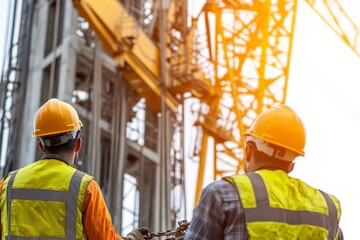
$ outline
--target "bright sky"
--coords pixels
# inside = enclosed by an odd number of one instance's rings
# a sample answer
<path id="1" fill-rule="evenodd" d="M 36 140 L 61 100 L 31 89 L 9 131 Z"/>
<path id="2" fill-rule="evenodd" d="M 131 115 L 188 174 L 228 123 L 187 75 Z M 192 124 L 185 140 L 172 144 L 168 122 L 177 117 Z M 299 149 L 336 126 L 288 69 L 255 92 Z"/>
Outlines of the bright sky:
<path id="1" fill-rule="evenodd" d="M 303 0 L 299 0 L 291 64 L 290 78 L 288 89 L 287 103 L 295 109 L 303 120 L 307 131 L 306 157 L 297 159 L 295 169 L 291 175 L 301 179 L 313 186 L 335 195 L 341 201 L 343 213 L 340 225 L 347 239 L 358 239 L 358 225 L 360 213 L 360 196 L 358 175 L 360 140 L 360 57 L 356 56 L 339 38 L 313 11 Z M 0 66 L 2 66 L 3 56 L 5 25 L 9 0 L 3 0 L 0 10 L 0 57 Z M 360 28 L 360 0 L 338 0 Z M 191 203 L 193 199 L 191 192 L 187 193 Z M 188 204 L 187 208 L 192 208 L 192 204 Z M 192 186 L 188 185 L 189 192 Z M 187 216 L 189 221 L 192 216 Z"/>
<path id="2" fill-rule="evenodd" d="M 358 172 L 359 163 L 360 129 L 360 58 L 347 47 L 341 40 L 313 11 L 304 1 L 299 0 L 297 21 L 293 46 L 290 76 L 287 99 L 287 103 L 295 109 L 303 120 L 307 131 L 307 141 L 305 151 L 306 157 L 297 159 L 292 176 L 302 179 L 307 183 L 334 195 L 340 200 L 343 212 L 340 224 L 346 239 L 358 239 L 358 218 L 360 214 L 360 200 Z M 356 0 L 338 0 L 360 29 L 360 2 Z"/>
<path id="3" fill-rule="evenodd" d="M 2 6 L 0 9 L 0 17 L 1 15 L 0 22 L 0 73 L 2 70 L 3 59 L 4 49 L 5 40 L 6 24 L 8 23 L 6 23 L 8 16 L 8 4 L 9 0 L 3 0 L 2 2 Z"/>

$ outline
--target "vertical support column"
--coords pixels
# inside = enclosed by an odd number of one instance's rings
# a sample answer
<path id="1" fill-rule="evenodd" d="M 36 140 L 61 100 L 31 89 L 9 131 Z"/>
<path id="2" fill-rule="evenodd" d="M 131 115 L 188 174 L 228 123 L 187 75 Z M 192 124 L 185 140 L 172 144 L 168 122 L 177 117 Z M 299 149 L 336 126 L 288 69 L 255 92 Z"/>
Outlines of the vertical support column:
<path id="1" fill-rule="evenodd" d="M 126 145 L 127 145 L 126 136 L 126 128 L 128 112 L 128 104 L 127 97 L 126 86 L 123 81 L 122 72 L 121 70 L 118 70 L 118 75 L 119 77 L 115 84 L 115 106 L 113 119 L 112 124 L 111 154 L 110 173 L 110 185 L 109 190 L 113 193 L 112 198 L 109 199 L 110 212 L 113 214 L 113 221 L 114 225 L 119 232 L 121 230 L 122 222 L 123 191 L 124 167 L 125 163 L 127 154 Z"/>
<path id="2" fill-rule="evenodd" d="M 101 112 L 101 107 L 102 79 L 102 68 L 101 45 L 100 41 L 97 37 L 95 41 L 94 57 L 94 61 L 93 84 L 92 93 L 91 120 L 90 129 L 89 148 L 88 161 L 89 159 L 88 170 L 89 174 L 93 175 L 96 179 L 100 179 L 100 175 L 101 149 L 101 132 L 100 128 Z"/>
<path id="3" fill-rule="evenodd" d="M 23 83 L 24 92 L 20 94 L 20 98 L 24 103 L 17 101 L 17 105 L 22 106 L 21 128 L 18 129 L 20 138 L 18 144 L 17 156 L 14 158 L 18 159 L 17 167 L 25 166 L 37 160 L 32 157 L 35 156 L 37 148 L 37 138 L 31 136 L 33 129 L 33 121 L 34 115 L 39 106 L 38 100 L 40 99 L 33 96 L 40 96 L 41 89 L 31 86 L 38 86 L 38 79 L 42 78 L 38 75 L 42 72 L 39 68 L 39 62 L 42 57 L 42 51 L 41 51 L 43 44 L 42 40 L 34 41 L 36 35 L 38 36 L 40 30 L 36 23 L 33 20 L 39 13 L 35 6 L 35 1 L 27 1 L 27 3 L 23 2 L 23 4 L 27 4 L 28 14 L 21 14 L 24 18 L 26 15 L 25 23 L 26 35 L 24 39 L 25 43 L 27 46 L 24 47 L 24 56 L 28 55 L 28 60 L 21 60 L 22 63 L 26 72 L 21 78 L 24 77 L 25 86 Z M 36 50 L 34 54 L 34 46 L 37 45 Z M 33 16 L 30 18 L 29 13 Z M 25 40 L 25 39 L 32 38 L 29 40 Z M 42 21 L 38 19 L 40 23 Z"/>
<path id="4" fill-rule="evenodd" d="M 25 111 L 27 87 L 31 44 L 31 37 L 33 20 L 34 6 L 35 2 L 32 0 L 28 0 L 22 2 L 20 14 L 21 13 L 19 30 L 18 35 L 18 49 L 15 51 L 18 56 L 11 56 L 15 53 L 10 53 L 6 81 L 8 81 L 7 86 L 8 90 L 7 94 L 11 93 L 11 95 L 7 95 L 9 101 L 5 100 L 2 104 L 9 104 L 11 117 L 9 123 L 8 142 L 6 156 L 6 163 L 4 172 L 4 176 L 10 171 L 24 166 L 20 160 L 20 146 L 21 146 L 24 127 L 28 120 L 25 120 L 23 116 Z M 11 50 L 14 45 L 13 39 L 16 35 L 13 29 L 11 39 Z M 16 58 L 16 66 L 10 66 Z M 14 17 L 16 16 L 17 7 L 14 7 Z M 14 82 L 11 81 L 11 74 L 14 74 Z M 16 29 L 15 23 L 16 22 L 14 18 L 13 27 Z M 4 106 L 3 111 L 7 108 Z M 5 117 L 2 122 L 2 124 L 5 120 Z"/>
<path id="5" fill-rule="evenodd" d="M 56 54 L 56 50 L 58 42 L 59 30 L 59 24 L 58 24 L 60 17 L 60 7 L 61 1 L 57 0 L 56 2 L 54 28 L 54 33 L 52 45 L 52 51 L 53 59 L 51 63 L 50 77 L 50 81 L 49 85 L 48 94 L 49 97 L 54 97 L 58 94 L 55 92 L 54 93 L 55 77 L 56 59 L 57 59 Z"/>
<path id="6" fill-rule="evenodd" d="M 161 108 L 160 129 L 159 127 L 160 135 L 160 148 L 159 146 L 160 154 L 160 204 L 159 225 L 162 230 L 170 228 L 170 188 L 169 167 L 168 140 L 169 142 L 168 133 L 168 129 L 167 108 L 165 100 L 166 96 L 166 78 L 167 74 L 166 63 L 166 40 L 167 18 L 166 20 L 168 4 L 166 0 L 161 0 L 160 15 L 160 40 L 161 82 Z"/>
<path id="7" fill-rule="evenodd" d="M 68 102 L 71 102 L 73 97 L 73 92 L 75 87 L 77 63 L 77 55 L 79 51 L 80 44 L 77 43 L 80 41 L 79 37 L 75 35 L 77 28 L 77 24 L 78 18 L 77 11 L 74 11 L 73 7 L 71 2 L 66 1 L 64 4 L 64 16 L 62 20 L 64 28 L 63 29 L 63 34 L 61 50 L 60 76 L 58 84 L 58 90 L 57 97 Z"/>

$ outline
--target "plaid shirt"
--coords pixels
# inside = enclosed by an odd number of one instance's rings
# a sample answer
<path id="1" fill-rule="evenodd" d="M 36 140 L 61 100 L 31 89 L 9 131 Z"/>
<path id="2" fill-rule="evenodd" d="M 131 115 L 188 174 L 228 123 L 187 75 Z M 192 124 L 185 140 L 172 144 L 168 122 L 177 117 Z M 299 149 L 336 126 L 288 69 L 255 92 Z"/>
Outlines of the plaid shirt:
<path id="1" fill-rule="evenodd" d="M 240 201 L 237 190 L 232 184 L 224 180 L 220 180 L 212 183 L 203 189 L 200 199 L 194 211 L 189 230 L 186 232 L 185 239 L 211 239 L 238 240 L 247 239 L 248 235 L 246 227 L 244 210 Z"/>

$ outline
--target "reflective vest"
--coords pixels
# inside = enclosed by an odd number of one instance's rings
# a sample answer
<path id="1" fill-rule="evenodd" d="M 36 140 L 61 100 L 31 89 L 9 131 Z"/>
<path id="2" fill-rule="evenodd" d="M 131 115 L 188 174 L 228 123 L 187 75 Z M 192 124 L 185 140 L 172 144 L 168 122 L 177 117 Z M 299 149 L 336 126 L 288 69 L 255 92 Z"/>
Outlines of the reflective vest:
<path id="1" fill-rule="evenodd" d="M 86 235 L 83 226 L 82 219 L 83 203 L 87 186 L 92 177 L 58 160 L 52 159 L 43 159 L 13 172 L 5 179 L 0 198 L 2 231 L 1 239 L 50 239 L 54 240 L 67 239 L 86 239 Z"/>
<path id="2" fill-rule="evenodd" d="M 312 187 L 297 179 L 289 176 L 285 172 L 281 171 L 259 170 L 254 173 L 250 173 L 241 175 L 234 175 L 223 179 L 232 183 L 237 187 L 240 199 L 245 212 L 246 225 L 250 239 L 317 239 L 337 239 L 338 226 L 341 213 L 340 203 L 336 198 Z"/>

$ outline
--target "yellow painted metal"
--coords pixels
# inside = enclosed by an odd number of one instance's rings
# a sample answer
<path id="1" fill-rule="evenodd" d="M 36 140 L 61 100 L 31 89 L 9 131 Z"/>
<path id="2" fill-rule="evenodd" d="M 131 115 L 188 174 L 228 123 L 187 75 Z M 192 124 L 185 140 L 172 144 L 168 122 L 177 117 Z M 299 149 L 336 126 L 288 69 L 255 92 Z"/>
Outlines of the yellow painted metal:
<path id="1" fill-rule="evenodd" d="M 94 31 L 101 40 L 106 50 L 115 60 L 119 67 L 124 67 L 127 63 L 140 78 L 126 78 L 131 86 L 137 86 L 133 88 L 140 96 L 145 98 L 148 104 L 156 111 L 160 111 L 160 101 L 161 97 L 160 82 L 160 50 L 143 31 L 137 24 L 134 18 L 128 14 L 119 1 L 115 0 L 74 0 L 73 3 L 78 10 L 81 16 L 87 20 Z M 166 96 L 166 104 L 173 112 L 177 111 L 178 101 L 168 93 Z"/>
<path id="2" fill-rule="evenodd" d="M 129 15 L 119 1 L 115 0 L 73 0 L 73 3 L 79 14 L 89 22 L 91 28 L 95 31 L 102 42 L 105 49 L 115 60 L 119 67 L 123 67 L 129 65 L 137 75 L 131 74 L 126 74 L 128 82 L 140 96 L 145 98 L 148 104 L 156 111 L 160 111 L 160 101 L 161 97 L 160 84 L 160 50 L 137 24 L 135 19 Z M 173 111 L 177 111 L 178 102 L 176 96 L 185 92 L 191 92 L 193 96 L 200 98 L 211 90 L 211 82 L 206 77 L 203 71 L 192 61 L 193 37 L 194 29 L 189 29 L 186 42 L 181 43 L 174 54 L 169 47 L 161 50 L 166 52 L 168 70 L 166 74 L 166 86 L 169 92 L 166 96 L 166 105 Z M 168 16 L 168 24 L 171 25 L 176 20 L 174 16 L 175 6 L 175 1 L 172 1 L 169 8 Z M 168 42 L 171 42 L 171 36 L 168 32 Z"/>
<path id="3" fill-rule="evenodd" d="M 304 0 L 309 5 L 329 27 L 338 35 L 341 39 L 356 55 L 360 57 L 360 46 L 359 42 L 360 36 L 360 29 L 352 19 L 345 11 L 340 4 L 338 0 L 327 1 L 313 0 Z"/>
<path id="4" fill-rule="evenodd" d="M 73 2 L 74 6 L 78 11 L 80 15 L 88 21 L 92 29 L 96 32 L 98 36 L 101 40 L 105 48 L 110 55 L 114 56 L 118 54 L 121 50 L 122 46 L 120 45 L 122 41 L 122 25 L 123 21 L 126 21 L 129 17 L 120 4 L 115 0 L 102 1 L 92 0 L 74 0 Z M 117 20 L 113 19 L 115 16 Z"/>
<path id="5" fill-rule="evenodd" d="M 206 166 L 207 149 L 208 141 L 209 136 L 207 132 L 203 132 L 202 141 L 202 150 L 200 154 L 200 158 L 198 172 L 198 176 L 196 184 L 195 199 L 195 204 L 197 203 L 200 197 L 201 192 L 203 185 L 204 178 L 204 174 Z"/>
<path id="6" fill-rule="evenodd" d="M 199 161 L 198 178 L 195 197 L 195 205 L 198 200 L 201 192 L 206 164 L 213 160 L 214 173 L 213 171 L 214 180 L 233 174 L 244 172 L 244 162 L 245 151 L 243 135 L 254 117 L 260 112 L 273 104 L 285 101 L 290 51 L 293 33 L 293 19 L 295 19 L 296 0 L 287 2 L 282 8 L 277 8 L 276 2 L 266 0 L 257 5 L 251 5 L 232 3 L 221 9 L 216 3 L 208 1 L 203 9 L 203 13 L 199 15 L 199 23 L 206 23 L 198 26 L 198 30 L 206 29 L 205 34 L 208 40 L 209 58 L 214 67 L 214 78 L 213 89 L 215 94 L 201 99 L 202 103 L 206 106 L 204 112 L 200 114 L 198 126 L 202 126 L 203 134 L 201 147 L 199 151 Z M 214 149 L 213 159 L 209 159 L 206 153 L 210 149 Z M 210 145 L 209 137 L 213 138 L 213 144 Z"/>
<path id="7" fill-rule="evenodd" d="M 161 90 L 159 86 L 156 81 L 157 80 L 152 73 L 145 68 L 139 66 L 137 57 L 129 51 L 124 51 L 120 57 L 124 59 L 127 64 L 132 68 L 132 72 L 126 71 L 124 72 L 124 76 L 127 81 L 132 88 L 138 91 L 138 94 L 146 99 L 148 104 L 156 111 L 159 112 L 161 111 L 160 98 L 161 94 Z M 168 92 L 165 100 L 167 105 L 174 113 L 177 109 L 177 102 L 175 98 Z"/>
<path id="8" fill-rule="evenodd" d="M 171 53 L 167 54 L 169 56 L 169 64 L 171 69 L 172 79 L 170 84 L 167 85 L 170 86 L 169 91 L 175 94 L 181 94 L 185 92 L 190 92 L 192 96 L 201 99 L 205 95 L 209 94 L 214 90 L 212 85 L 210 79 L 206 77 L 205 73 L 197 64 L 194 60 L 194 56 L 193 55 L 196 50 L 196 46 L 194 46 L 194 42 L 195 34 L 194 35 L 195 28 L 191 27 L 188 31 L 186 37 L 186 42 L 178 46 L 175 57 L 171 57 Z M 174 4 L 169 5 L 174 7 Z M 172 17 L 171 20 L 175 21 Z M 175 79 L 176 81 L 172 80 Z"/>

